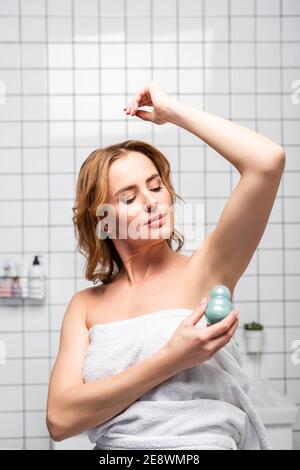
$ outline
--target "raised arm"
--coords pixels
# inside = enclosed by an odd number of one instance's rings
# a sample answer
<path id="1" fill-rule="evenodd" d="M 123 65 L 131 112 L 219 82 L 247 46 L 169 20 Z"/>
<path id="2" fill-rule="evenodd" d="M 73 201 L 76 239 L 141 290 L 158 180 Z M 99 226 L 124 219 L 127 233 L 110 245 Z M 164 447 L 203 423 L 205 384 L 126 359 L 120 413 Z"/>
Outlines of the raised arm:
<path id="1" fill-rule="evenodd" d="M 193 254 L 189 263 L 191 270 L 192 279 L 197 279 L 203 289 L 203 270 L 209 284 L 223 282 L 230 288 L 232 293 L 236 284 L 249 263 L 262 237 L 274 203 L 285 165 L 285 152 L 283 147 L 257 132 L 211 113 L 194 108 L 168 96 L 157 81 L 153 80 L 137 92 L 128 106 L 124 108 L 125 113 L 156 124 L 174 123 L 192 133 L 204 141 L 232 164 L 241 174 L 240 180 L 227 202 L 224 208 L 216 227 Z M 154 107 L 150 112 L 138 108 L 145 105 Z"/>
<path id="2" fill-rule="evenodd" d="M 203 265 L 209 277 L 217 282 L 222 281 L 233 291 L 236 284 L 248 265 L 263 235 L 274 203 L 285 165 L 285 153 L 283 147 L 258 133 L 219 116 L 188 106 L 176 100 L 170 99 L 165 107 L 161 112 L 167 121 L 176 124 L 194 134 L 204 141 L 235 166 L 241 175 L 240 180 L 229 198 L 222 212 L 216 227 L 207 237 L 201 246 L 205 250 L 198 249 L 193 253 L 190 263 L 194 273 L 203 271 Z"/>

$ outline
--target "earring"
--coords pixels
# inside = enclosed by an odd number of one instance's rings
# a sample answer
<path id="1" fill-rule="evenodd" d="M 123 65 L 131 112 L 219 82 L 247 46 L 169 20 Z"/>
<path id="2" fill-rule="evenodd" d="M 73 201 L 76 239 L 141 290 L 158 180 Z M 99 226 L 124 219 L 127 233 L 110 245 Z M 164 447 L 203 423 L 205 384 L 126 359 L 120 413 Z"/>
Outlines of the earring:
<path id="1" fill-rule="evenodd" d="M 104 229 L 103 233 L 105 234 L 107 238 L 109 238 L 111 234 L 109 228 L 108 229 L 108 224 L 106 224 L 104 228 Z"/>
<path id="2" fill-rule="evenodd" d="M 98 238 L 105 239 L 110 237 L 110 233 L 108 229 L 108 225 L 106 224 L 104 228 L 102 226 L 100 222 L 99 222 L 96 229 L 98 236 Z M 107 230 L 104 229 L 107 228 Z"/>

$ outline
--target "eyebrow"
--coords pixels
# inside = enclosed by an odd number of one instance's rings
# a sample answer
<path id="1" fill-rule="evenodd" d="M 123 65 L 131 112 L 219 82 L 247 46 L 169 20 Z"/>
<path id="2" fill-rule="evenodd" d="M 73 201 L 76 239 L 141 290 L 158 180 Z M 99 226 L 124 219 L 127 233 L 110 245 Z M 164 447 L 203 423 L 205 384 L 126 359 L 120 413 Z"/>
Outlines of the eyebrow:
<path id="1" fill-rule="evenodd" d="M 133 184 L 134 185 L 129 185 L 122 188 L 115 193 L 115 197 L 116 196 L 120 193 L 126 190 L 133 189 L 137 187 L 137 185 Z M 146 179 L 146 183 L 147 183 L 157 177 L 161 177 L 160 176 L 158 173 L 154 173 L 156 174 L 153 174 L 149 177 Z"/>

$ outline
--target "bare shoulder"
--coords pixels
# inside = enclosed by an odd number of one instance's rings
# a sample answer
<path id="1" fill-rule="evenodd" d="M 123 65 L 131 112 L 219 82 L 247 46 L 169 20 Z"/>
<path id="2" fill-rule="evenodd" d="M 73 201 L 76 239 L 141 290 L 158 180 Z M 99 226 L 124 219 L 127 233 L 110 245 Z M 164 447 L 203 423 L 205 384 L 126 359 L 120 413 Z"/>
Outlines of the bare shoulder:
<path id="1" fill-rule="evenodd" d="M 84 289 L 73 294 L 68 303 L 62 322 L 60 337 L 59 349 L 55 363 L 52 371 L 49 392 L 49 404 L 60 393 L 74 385 L 78 385 L 83 383 L 82 372 L 83 363 L 89 341 L 88 330 L 86 326 L 86 307 L 87 303 L 88 289 Z"/>
<path id="2" fill-rule="evenodd" d="M 99 297 L 99 296 L 104 289 L 104 285 L 97 285 L 99 286 L 94 286 L 88 287 L 74 293 L 70 299 L 69 304 L 70 305 L 78 311 L 80 311 L 83 316 L 86 314 L 88 306 L 89 301 L 93 300 L 95 297 Z"/>
<path id="3" fill-rule="evenodd" d="M 89 287 L 76 292 L 70 298 L 63 317 L 61 326 L 60 343 L 60 350 L 72 349 L 73 345 L 74 344 L 86 346 L 89 342 L 87 320 L 87 316 L 90 303 L 90 299 L 96 294 L 96 288 L 93 287 Z"/>
<path id="4" fill-rule="evenodd" d="M 78 291 L 73 294 L 69 300 L 62 323 L 62 327 L 63 331 L 65 330 L 70 331 L 72 327 L 80 328 L 87 331 L 86 325 L 86 321 L 88 309 L 89 302 L 96 294 L 96 289 L 99 290 L 99 288 L 93 287 L 89 287 Z"/>
<path id="5" fill-rule="evenodd" d="M 89 328 L 89 316 L 91 312 L 95 309 L 97 310 L 103 298 L 103 294 L 105 293 L 108 288 L 108 286 L 104 284 L 101 284 L 96 286 L 92 286 L 81 290 L 74 294 L 70 301 L 72 305 L 73 304 L 78 316 L 79 316 L 81 321 L 84 321 L 85 326 L 88 331 Z"/>

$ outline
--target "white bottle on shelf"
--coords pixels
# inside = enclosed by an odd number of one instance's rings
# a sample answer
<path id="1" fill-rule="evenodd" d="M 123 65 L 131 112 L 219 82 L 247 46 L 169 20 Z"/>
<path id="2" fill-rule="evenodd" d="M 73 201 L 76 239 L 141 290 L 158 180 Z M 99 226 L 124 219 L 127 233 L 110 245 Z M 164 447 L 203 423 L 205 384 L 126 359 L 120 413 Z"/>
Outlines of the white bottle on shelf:
<path id="1" fill-rule="evenodd" d="M 44 271 L 40 263 L 39 259 L 39 255 L 35 255 L 33 262 L 29 269 L 29 297 L 35 299 L 43 299 L 45 294 L 44 275 Z"/>
<path id="2" fill-rule="evenodd" d="M 24 263 L 26 262 L 20 261 L 22 262 L 18 263 L 18 274 L 20 281 L 21 292 L 21 296 L 24 298 L 27 298 L 28 296 L 28 269 L 26 264 Z"/>

